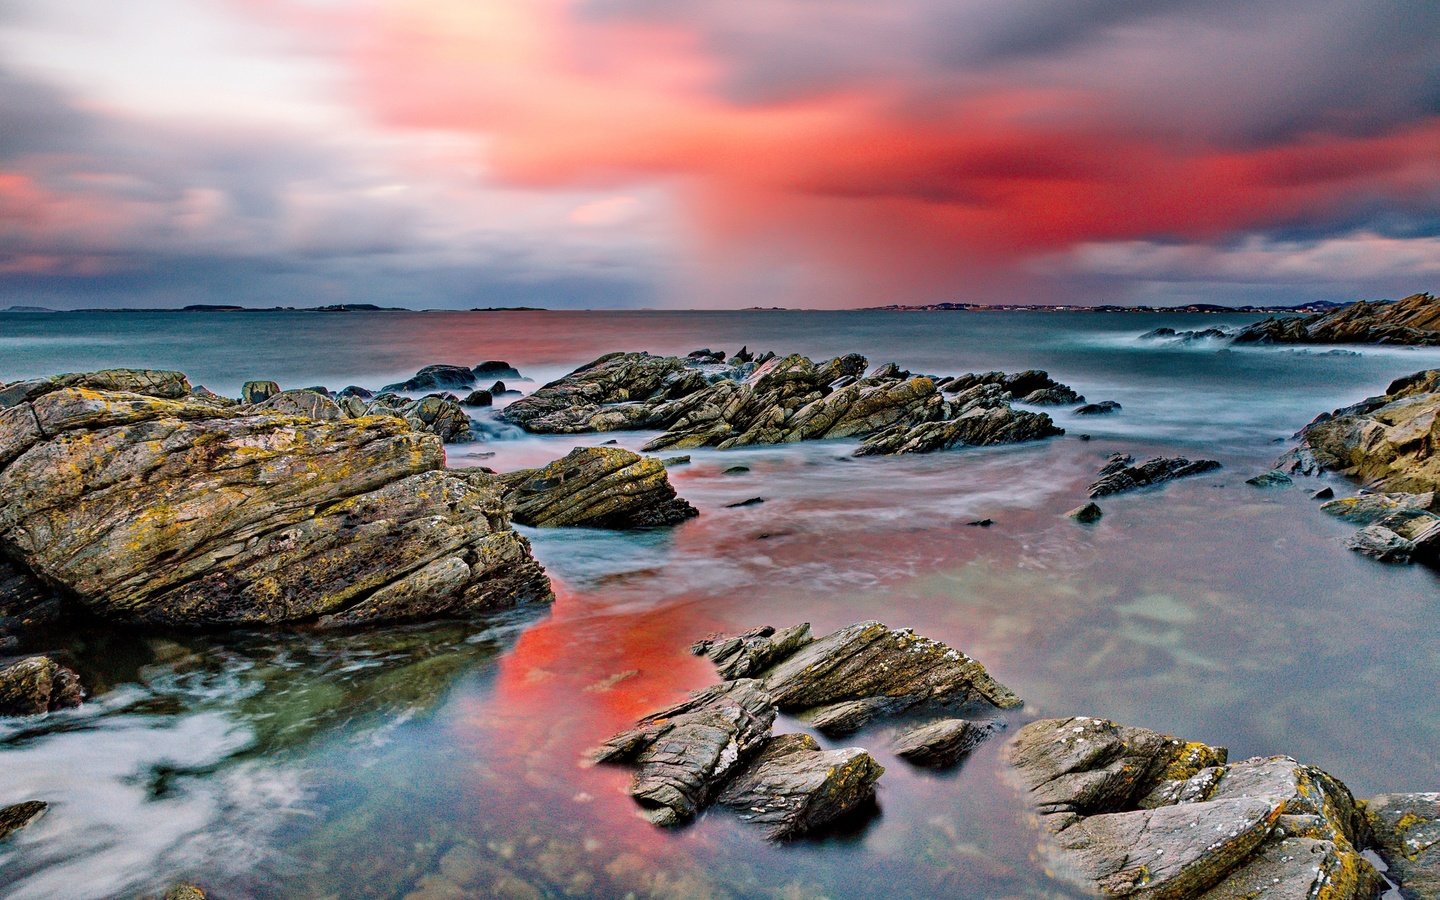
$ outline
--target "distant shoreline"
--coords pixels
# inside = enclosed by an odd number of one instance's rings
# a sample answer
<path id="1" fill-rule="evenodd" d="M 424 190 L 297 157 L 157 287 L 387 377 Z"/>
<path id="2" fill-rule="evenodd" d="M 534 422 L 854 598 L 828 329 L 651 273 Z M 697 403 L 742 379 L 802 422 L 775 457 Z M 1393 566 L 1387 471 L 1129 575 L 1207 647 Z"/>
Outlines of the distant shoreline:
<path id="1" fill-rule="evenodd" d="M 612 312 L 619 313 L 652 312 L 676 313 L 759 312 L 813 312 L 834 313 L 857 312 L 1037 312 L 1075 313 L 1226 314 L 1309 314 L 1337 309 L 1349 304 L 1325 301 L 1293 306 L 1251 306 L 1231 307 L 1214 304 L 1192 304 L 1175 307 L 1102 305 L 1098 306 L 1061 305 L 993 305 L 950 303 L 923 305 L 895 305 L 841 309 L 769 307 L 750 307 L 738 309 L 662 309 L 653 307 L 622 309 L 550 309 L 538 307 L 481 307 L 465 309 L 386 307 L 370 304 L 338 304 L 309 307 L 278 306 L 268 307 L 199 304 L 180 307 L 93 307 L 65 309 L 18 305 L 0 309 L 0 314 L 147 313 L 195 313 L 199 314 L 304 312 L 315 313 L 389 312 L 404 313 L 539 312 L 576 313 Z"/>

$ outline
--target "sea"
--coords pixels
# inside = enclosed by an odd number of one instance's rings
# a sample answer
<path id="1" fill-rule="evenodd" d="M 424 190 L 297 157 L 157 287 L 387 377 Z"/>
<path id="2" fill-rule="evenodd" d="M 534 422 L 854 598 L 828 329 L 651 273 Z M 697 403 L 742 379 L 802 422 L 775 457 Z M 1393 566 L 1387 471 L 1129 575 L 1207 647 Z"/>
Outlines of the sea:
<path id="1" fill-rule="evenodd" d="M 54 638 L 51 648 L 79 669 L 91 695 L 82 707 L 36 720 L 0 720 L 0 805 L 38 798 L 52 805 L 45 817 L 0 846 L 0 898 L 138 897 L 189 879 L 219 898 L 376 897 L 1053 898 L 1079 895 L 1037 852 L 1037 832 L 1003 763 L 1003 734 L 946 772 L 915 768 L 890 752 L 895 726 L 882 723 L 825 746 L 866 746 L 885 767 L 874 806 L 810 838 L 777 845 L 729 811 L 712 810 L 685 828 L 653 828 L 625 793 L 629 770 L 584 763 L 588 748 L 716 677 L 688 648 L 706 634 L 809 622 L 817 634 L 872 618 L 942 640 L 976 658 L 1027 702 L 1005 718 L 1013 730 L 1040 716 L 1095 715 L 1229 748 L 1231 759 L 1284 754 L 1326 769 L 1357 793 L 1436 790 L 1440 761 L 1440 603 L 1434 570 L 1376 563 L 1344 548 L 1351 527 L 1322 513 L 1311 494 L 1327 485 L 1342 497 L 1358 487 L 1336 476 L 1300 478 L 1288 489 L 1252 486 L 1315 415 L 1382 392 L 1393 378 L 1440 365 L 1440 351 L 1390 347 L 1288 348 L 1141 339 L 1151 328 L 1238 328 L 1256 315 L 1053 312 L 297 312 L 0 313 L 0 381 L 116 366 L 179 369 L 207 388 L 234 397 L 245 380 L 376 389 L 434 363 L 510 362 L 529 380 L 508 383 L 525 393 L 609 351 L 771 350 L 820 358 L 854 352 L 924 374 L 1043 369 L 1094 401 L 1117 400 L 1123 410 L 1101 418 L 1050 410 L 1067 435 L 1037 443 L 857 460 L 848 441 L 696 452 L 669 477 L 701 515 L 672 529 L 630 532 L 522 528 L 554 582 L 556 603 L 487 620 L 347 633 L 277 632 L 138 634 L 101 626 Z M 498 421 L 493 410 L 476 413 L 477 442 L 447 446 L 449 464 L 511 471 L 612 439 L 638 450 L 651 433 L 532 437 Z M 1066 518 L 1112 453 L 1216 458 L 1221 470 L 1101 501 L 1105 517 L 1090 527 Z M 776 730 L 812 732 L 804 722 L 782 716 Z"/>

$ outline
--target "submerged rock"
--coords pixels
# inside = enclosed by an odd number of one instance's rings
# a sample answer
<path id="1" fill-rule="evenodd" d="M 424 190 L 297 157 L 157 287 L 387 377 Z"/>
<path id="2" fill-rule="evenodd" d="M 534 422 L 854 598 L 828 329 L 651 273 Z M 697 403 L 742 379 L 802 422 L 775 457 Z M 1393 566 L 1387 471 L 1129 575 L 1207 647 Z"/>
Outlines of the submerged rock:
<path id="1" fill-rule="evenodd" d="M 769 826 L 768 837 L 777 840 L 792 838 L 835 820 L 871 801 L 875 792 L 875 784 L 885 769 L 860 747 L 823 751 L 813 737 L 802 734 L 782 734 L 769 739 L 761 750 L 720 792 L 716 802 L 736 810 L 742 819 Z"/>
<path id="2" fill-rule="evenodd" d="M 1094 498 L 1124 492 L 1214 470 L 1220 468 L 1220 463 L 1214 460 L 1202 459 L 1194 461 L 1181 457 L 1169 458 L 1153 458 L 1139 465 L 1132 466 L 1133 458 L 1127 455 L 1115 454 L 1100 471 L 1098 480 L 1089 486 L 1089 497 Z"/>
<path id="3" fill-rule="evenodd" d="M 476 407 L 487 407 L 493 405 L 493 396 L 490 391 L 484 390 L 476 390 L 469 393 L 462 402 L 462 405 Z"/>
<path id="4" fill-rule="evenodd" d="M 1044 833 L 1042 849 L 1058 874 L 1102 896 L 1145 898 L 1332 898 L 1336 900 L 1371 900 L 1383 890 L 1384 881 L 1360 851 L 1365 830 L 1360 810 L 1346 786 L 1325 772 L 1281 756 L 1228 763 L 1226 750 L 1100 719 L 1080 718 L 1042 720 L 1023 727 L 1006 750 L 1014 773 L 1039 817 Z"/>
<path id="5" fill-rule="evenodd" d="M 30 824 L 48 810 L 48 804 L 41 801 L 28 801 L 0 808 L 0 841 L 6 840 L 9 836 Z"/>
<path id="6" fill-rule="evenodd" d="M 1307 316 L 1272 317 L 1243 328 L 1235 337 L 1235 343 L 1333 344 L 1338 343 L 1395 344 L 1418 346 L 1440 346 L 1440 300 L 1428 293 L 1418 293 L 1393 303 L 1360 301 L 1339 309 Z"/>
<path id="7" fill-rule="evenodd" d="M 1246 484 L 1263 488 L 1286 487 L 1293 485 L 1293 479 L 1283 472 L 1271 470 L 1245 480 Z"/>
<path id="8" fill-rule="evenodd" d="M 1088 404 L 1078 407 L 1073 410 L 1073 414 L 1085 416 L 1104 415 L 1112 414 L 1120 411 L 1124 408 L 1117 402 L 1108 400 L 1095 403 Z"/>
<path id="9" fill-rule="evenodd" d="M 675 493 L 662 462 L 617 447 L 583 447 L 541 468 L 522 470 L 500 476 L 505 498 L 517 523 L 539 527 L 572 526 L 623 529 L 673 525 L 699 514 L 695 508 Z"/>
<path id="10" fill-rule="evenodd" d="M 1091 524 L 1100 520 L 1104 514 L 1100 506 L 1092 501 L 1070 510 L 1064 515 L 1083 524 Z"/>
<path id="11" fill-rule="evenodd" d="M 0 668 L 0 715 L 11 716 L 37 715 L 80 705 L 83 696 L 79 676 L 73 671 L 44 656 L 34 656 Z"/>
<path id="12" fill-rule="evenodd" d="M 919 765 L 938 767 L 947 767 L 955 764 L 991 736 L 1004 728 L 1006 724 L 1002 720 L 976 721 L 952 717 L 906 730 L 896 737 L 892 747 L 897 755 Z"/>
<path id="13" fill-rule="evenodd" d="M 1387 865 L 1389 878 L 1399 883 L 1401 896 L 1409 900 L 1429 900 L 1440 896 L 1440 794 L 1434 793 L 1382 794 L 1365 802 L 1365 813 L 1374 849 Z"/>
<path id="14" fill-rule="evenodd" d="M 773 700 L 757 681 L 740 678 L 693 693 L 686 701 L 641 719 L 636 727 L 613 737 L 591 754 L 594 762 L 631 762 L 638 768 L 629 789 L 651 821 L 658 825 L 673 825 L 689 820 L 716 795 L 722 784 L 765 744 L 777 712 Z"/>
<path id="15" fill-rule="evenodd" d="M 441 441 L 388 416 L 326 421 L 254 407 L 220 407 L 192 397 L 180 373 L 148 373 L 147 380 L 162 385 L 161 395 L 80 386 L 54 387 L 0 411 L 0 549 L 101 617 L 124 622 L 182 626 L 243 625 L 292 622 L 343 624 L 456 616 L 551 599 L 548 582 L 524 539 L 513 531 L 494 483 L 445 470 Z"/>

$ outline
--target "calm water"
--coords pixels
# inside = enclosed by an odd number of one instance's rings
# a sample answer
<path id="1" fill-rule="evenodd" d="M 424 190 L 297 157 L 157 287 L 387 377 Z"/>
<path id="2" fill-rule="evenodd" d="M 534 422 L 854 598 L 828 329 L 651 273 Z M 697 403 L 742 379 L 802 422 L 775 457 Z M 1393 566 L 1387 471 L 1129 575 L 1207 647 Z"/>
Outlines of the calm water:
<path id="1" fill-rule="evenodd" d="M 1378 566 L 1342 549 L 1347 527 L 1320 514 L 1308 496 L 1323 480 L 1273 492 L 1244 485 L 1313 414 L 1379 391 L 1391 378 L 1440 363 L 1435 351 L 1367 350 L 1358 358 L 1219 346 L 1157 347 L 1134 340 L 1149 328 L 1243 323 L 1244 318 L 1086 314 L 766 313 L 0 314 L 0 379 L 118 365 L 178 368 L 215 390 L 233 394 L 247 378 L 274 378 L 284 386 L 380 386 L 430 363 L 506 359 L 540 383 L 610 350 L 772 349 L 821 356 L 853 351 L 929 373 L 1042 367 L 1095 400 L 1118 399 L 1125 410 L 1111 419 L 1060 419 L 1070 435 L 1035 445 L 853 461 L 846 443 L 699 453 L 671 479 L 703 515 L 671 531 L 623 534 L 560 530 L 529 533 L 558 590 L 553 610 L 495 621 L 329 637 L 262 634 L 224 637 L 89 635 L 54 648 L 71 655 L 95 695 L 85 707 L 40 721 L 0 723 L 0 804 L 39 797 L 53 810 L 0 851 L 0 897 L 120 897 L 192 877 L 223 897 L 655 896 L 660 897 L 1068 897 L 1032 860 L 1033 839 L 991 742 L 954 773 L 923 773 L 892 757 L 884 725 L 851 738 L 886 764 L 877 815 L 816 839 L 777 848 L 721 811 L 679 831 L 657 831 L 634 815 L 624 769 L 581 767 L 582 752 L 640 715 L 713 681 L 712 670 L 685 649 L 706 632 L 809 620 L 819 632 L 873 617 L 942 639 L 976 656 L 1028 702 L 1013 723 L 1044 715 L 1097 714 L 1231 747 L 1232 758 L 1283 752 L 1330 769 L 1362 796 L 1383 790 L 1434 790 L 1440 755 L 1440 605 L 1430 570 Z M 1105 519 L 1088 529 L 1064 519 L 1108 453 L 1210 455 L 1226 464 L 1219 473 L 1105 501 Z M 450 448 L 451 462 L 507 469 L 546 461 L 595 438 L 527 438 L 486 420 L 487 442 Z M 727 510 L 725 504 L 758 495 L 764 505 Z"/>

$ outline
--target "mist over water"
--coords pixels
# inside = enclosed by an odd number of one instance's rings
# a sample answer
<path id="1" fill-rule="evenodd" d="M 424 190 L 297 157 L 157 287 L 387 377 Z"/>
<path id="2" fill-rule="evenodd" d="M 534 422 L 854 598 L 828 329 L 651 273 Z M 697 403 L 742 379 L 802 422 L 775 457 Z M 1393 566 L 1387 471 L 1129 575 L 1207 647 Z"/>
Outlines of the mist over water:
<path id="1" fill-rule="evenodd" d="M 767 349 L 826 357 L 851 351 L 927 374 L 1042 368 L 1095 401 L 1119 400 L 1122 413 L 1094 418 L 1049 410 L 1069 434 L 1043 443 L 858 460 L 844 441 L 690 453 L 670 479 L 702 515 L 671 530 L 627 533 L 522 529 L 557 585 L 553 609 L 496 621 L 351 635 L 82 636 L 63 644 L 95 695 L 82 709 L 0 730 L 0 804 L 40 798 L 53 804 L 45 818 L 0 848 L 0 897 L 123 896 L 193 877 L 222 897 L 426 897 L 490 891 L 516 896 L 1069 897 L 1031 858 L 1034 840 L 992 740 L 954 773 L 918 771 L 888 752 L 893 726 L 872 727 L 837 745 L 867 746 L 886 767 L 875 816 L 801 843 L 777 847 L 723 811 L 675 832 L 652 829 L 623 792 L 628 770 L 580 766 L 582 752 L 639 716 L 714 681 L 713 670 L 686 649 L 707 632 L 810 621 L 818 633 L 874 617 L 945 641 L 974 656 L 1027 701 L 1010 726 L 1044 715 L 1100 715 L 1231 748 L 1231 759 L 1281 753 L 1327 768 L 1359 794 L 1432 789 L 1440 757 L 1440 606 L 1431 570 L 1382 566 L 1343 549 L 1347 527 L 1319 513 L 1309 492 L 1338 479 L 1300 479 L 1292 490 L 1246 486 L 1314 415 L 1381 391 L 1391 379 L 1440 363 L 1440 351 L 1361 348 L 1358 356 L 1138 341 L 1150 329 L 1242 325 L 1249 317 L 1067 313 L 502 313 L 0 314 L 0 380 L 110 366 L 173 368 L 226 395 L 254 377 L 290 386 L 383 386 L 430 364 L 507 360 L 538 385 L 611 350 Z M 1064 517 L 1111 452 L 1215 457 L 1219 472 L 1104 500 L 1105 518 L 1085 528 Z M 481 413 L 485 441 L 447 447 L 450 465 L 513 470 L 613 439 L 638 450 L 649 433 L 530 437 L 502 427 Z"/>

